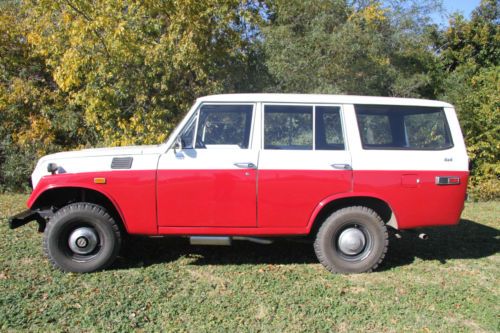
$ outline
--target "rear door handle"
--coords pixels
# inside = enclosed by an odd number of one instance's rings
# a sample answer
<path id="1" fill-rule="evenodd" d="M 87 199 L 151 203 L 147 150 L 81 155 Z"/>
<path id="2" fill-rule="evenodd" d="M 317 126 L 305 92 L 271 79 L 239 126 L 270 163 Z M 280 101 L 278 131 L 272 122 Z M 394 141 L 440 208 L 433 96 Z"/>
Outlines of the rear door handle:
<path id="1" fill-rule="evenodd" d="M 352 168 L 350 164 L 331 164 L 332 167 L 336 169 L 343 170 L 351 170 Z"/>
<path id="2" fill-rule="evenodd" d="M 248 162 L 242 162 L 240 163 L 234 163 L 235 166 L 239 168 L 252 169 L 256 169 L 257 167 L 254 163 Z"/>

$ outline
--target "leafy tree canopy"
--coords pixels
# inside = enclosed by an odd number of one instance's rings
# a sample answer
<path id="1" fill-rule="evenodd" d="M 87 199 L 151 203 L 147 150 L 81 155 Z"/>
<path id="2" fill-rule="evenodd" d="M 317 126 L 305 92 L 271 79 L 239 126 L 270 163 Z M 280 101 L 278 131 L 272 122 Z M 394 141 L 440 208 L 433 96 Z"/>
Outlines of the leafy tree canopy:
<path id="1" fill-rule="evenodd" d="M 474 168 L 471 183 L 477 197 L 496 198 L 500 196 L 499 147 L 500 35 L 499 0 L 484 0 L 468 19 L 454 14 L 445 28 L 433 24 L 430 15 L 441 9 L 441 2 L 429 0 L 149 0 L 142 1 L 33 0 L 0 0 L 0 175 L 0 189 L 22 189 L 38 157 L 51 152 L 98 145 L 118 145 L 162 142 L 197 97 L 213 93 L 267 91 L 271 92 L 338 93 L 433 98 L 445 99 L 456 106 Z"/>

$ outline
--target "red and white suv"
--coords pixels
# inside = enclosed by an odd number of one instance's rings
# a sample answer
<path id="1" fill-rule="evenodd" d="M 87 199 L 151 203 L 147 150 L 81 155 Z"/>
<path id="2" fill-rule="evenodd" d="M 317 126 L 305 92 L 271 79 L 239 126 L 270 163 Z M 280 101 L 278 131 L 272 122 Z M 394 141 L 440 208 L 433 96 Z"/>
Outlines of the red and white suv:
<path id="1" fill-rule="evenodd" d="M 200 97 L 167 142 L 156 146 L 122 147 L 59 153 L 41 157 L 32 175 L 33 191 L 27 203 L 29 210 L 12 217 L 10 221 L 12 229 L 36 219 L 44 233 L 44 248 L 53 265 L 65 271 L 89 272 L 101 269 L 112 263 L 120 249 L 122 234 L 159 235 L 175 235 L 189 237 L 194 244 L 229 244 L 233 238 L 265 242 L 275 237 L 312 235 L 318 260 L 332 272 L 352 273 L 371 271 L 382 261 L 388 246 L 387 228 L 406 229 L 428 226 L 457 224 L 463 207 L 468 177 L 468 160 L 460 127 L 452 105 L 439 101 L 376 97 L 284 94 L 233 94 Z"/>

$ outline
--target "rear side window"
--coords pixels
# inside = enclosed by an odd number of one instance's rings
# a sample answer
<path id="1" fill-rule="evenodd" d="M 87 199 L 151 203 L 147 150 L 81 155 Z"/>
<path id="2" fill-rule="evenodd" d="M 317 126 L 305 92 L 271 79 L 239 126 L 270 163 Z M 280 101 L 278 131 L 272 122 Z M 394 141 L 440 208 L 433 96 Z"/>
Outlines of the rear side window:
<path id="1" fill-rule="evenodd" d="M 384 106 L 356 105 L 355 108 L 362 143 L 364 149 L 397 149 L 420 150 L 441 150 L 451 148 L 453 145 L 446 117 L 442 108 L 419 107 L 407 106 Z"/>
<path id="2" fill-rule="evenodd" d="M 292 150 L 345 150 L 340 111 L 340 106 L 334 106 L 318 105 L 314 106 L 296 105 L 264 105 L 264 148 L 269 149 Z"/>
<path id="3" fill-rule="evenodd" d="M 264 149 L 312 150 L 313 145 L 313 106 L 276 105 L 265 105 L 265 112 L 264 139 Z"/>
<path id="4" fill-rule="evenodd" d="M 316 150 L 344 150 L 344 144 L 340 112 L 340 107 L 326 106 L 316 106 L 315 133 L 315 144 Z"/>

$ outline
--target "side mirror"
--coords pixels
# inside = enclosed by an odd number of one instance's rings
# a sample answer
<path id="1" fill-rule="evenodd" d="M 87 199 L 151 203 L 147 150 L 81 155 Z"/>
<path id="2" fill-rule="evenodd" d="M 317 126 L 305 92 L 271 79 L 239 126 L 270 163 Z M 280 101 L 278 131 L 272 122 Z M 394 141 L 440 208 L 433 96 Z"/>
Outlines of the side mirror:
<path id="1" fill-rule="evenodd" d="M 173 146 L 174 152 L 175 153 L 177 153 L 178 150 L 182 150 L 182 141 L 181 137 L 177 137 L 175 141 Z"/>

